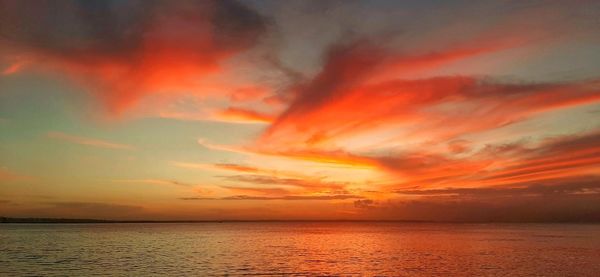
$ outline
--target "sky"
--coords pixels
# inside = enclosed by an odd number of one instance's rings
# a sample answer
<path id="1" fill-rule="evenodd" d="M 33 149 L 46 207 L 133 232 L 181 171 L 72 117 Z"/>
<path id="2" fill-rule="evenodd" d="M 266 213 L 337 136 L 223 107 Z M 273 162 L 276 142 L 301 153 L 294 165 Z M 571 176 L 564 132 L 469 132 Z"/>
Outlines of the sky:
<path id="1" fill-rule="evenodd" d="M 60 1 L 0 0 L 0 216 L 166 220 L 377 220 L 490 221 L 600 221 L 600 1 L 126 1 Z"/>

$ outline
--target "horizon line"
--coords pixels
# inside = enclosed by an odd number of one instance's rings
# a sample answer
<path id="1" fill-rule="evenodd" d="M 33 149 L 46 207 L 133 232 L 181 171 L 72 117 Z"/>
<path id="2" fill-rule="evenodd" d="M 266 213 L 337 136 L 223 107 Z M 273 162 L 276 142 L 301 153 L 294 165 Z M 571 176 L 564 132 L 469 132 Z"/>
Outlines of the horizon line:
<path id="1" fill-rule="evenodd" d="M 449 220 L 442 221 L 432 220 L 385 220 L 353 219 L 233 219 L 211 220 L 147 220 L 143 219 L 137 220 L 118 220 L 102 219 L 80 218 L 48 218 L 26 217 L 0 217 L 0 224 L 16 224 L 20 223 L 29 224 L 96 224 L 108 223 L 112 224 L 119 223 L 254 223 L 267 223 L 322 222 L 353 222 L 358 223 L 362 222 L 387 223 L 428 223 L 451 224 L 477 224 L 500 223 L 523 224 L 563 224 L 567 223 L 574 224 L 600 224 L 600 220 L 557 220 L 553 221 L 543 220 L 459 220 L 455 221 Z"/>

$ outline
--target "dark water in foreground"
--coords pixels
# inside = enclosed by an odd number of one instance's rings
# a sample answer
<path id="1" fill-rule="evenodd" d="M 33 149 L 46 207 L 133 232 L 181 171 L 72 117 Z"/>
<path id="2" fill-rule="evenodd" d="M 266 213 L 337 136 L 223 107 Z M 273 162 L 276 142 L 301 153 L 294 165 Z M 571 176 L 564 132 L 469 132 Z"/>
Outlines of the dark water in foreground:
<path id="1" fill-rule="evenodd" d="M 242 275 L 331 275 L 444 276 L 600 276 L 600 225 L 474 224 L 380 223 L 354 223 L 317 222 L 313 223 L 207 223 L 185 224 L 39 224 L 0 224 L 0 276 L 42 275 L 79 276 L 103 275 L 132 276 L 165 275 L 179 276 Z"/>

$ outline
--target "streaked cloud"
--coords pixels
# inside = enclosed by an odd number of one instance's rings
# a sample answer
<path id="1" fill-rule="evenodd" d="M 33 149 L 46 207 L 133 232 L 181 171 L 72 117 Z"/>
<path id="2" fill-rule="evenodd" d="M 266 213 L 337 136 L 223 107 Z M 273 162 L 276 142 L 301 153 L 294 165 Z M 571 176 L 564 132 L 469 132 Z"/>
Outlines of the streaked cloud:
<path id="1" fill-rule="evenodd" d="M 339 182 L 331 182 L 320 179 L 314 178 L 284 178 L 273 176 L 249 175 L 231 175 L 227 176 L 222 176 L 223 179 L 230 181 L 236 182 L 251 183 L 259 185 L 281 185 L 297 187 L 306 189 L 316 191 L 325 190 L 341 190 L 345 188 L 348 184 Z"/>
<path id="2" fill-rule="evenodd" d="M 20 60 L 14 62 L 2 70 L 0 75 L 11 75 L 17 73 L 23 69 L 27 64 L 28 62 L 24 60 Z"/>
<path id="3" fill-rule="evenodd" d="M 104 140 L 97 139 L 77 136 L 67 134 L 60 132 L 50 132 L 45 135 L 49 138 L 68 142 L 83 145 L 94 147 L 110 149 L 129 150 L 133 150 L 136 148 L 130 145 L 117 143 Z"/>
<path id="4" fill-rule="evenodd" d="M 556 195 L 571 194 L 575 195 L 579 194 L 600 195 L 600 177 L 596 176 L 578 176 L 576 177 L 552 179 L 537 181 L 533 181 L 522 183 L 515 183 L 508 186 L 478 187 L 472 188 L 450 188 L 432 189 L 410 190 L 398 190 L 396 193 L 408 195 L 431 196 L 445 196 L 468 197 L 480 198 L 485 197 L 509 197 L 532 196 L 539 196 Z"/>
<path id="5" fill-rule="evenodd" d="M 289 191 L 285 189 L 281 188 L 259 187 L 251 187 L 231 186 L 221 186 L 221 188 L 223 188 L 227 189 L 236 194 L 254 194 L 259 193 L 257 194 L 274 195 L 282 195 L 289 194 Z"/>
<path id="6" fill-rule="evenodd" d="M 243 148 L 245 147 L 240 147 L 232 145 L 218 144 L 209 142 L 204 139 L 198 139 L 197 142 L 200 145 L 208 149 L 219 151 L 229 152 L 241 154 L 257 154 L 249 150 Z"/>
<path id="7" fill-rule="evenodd" d="M 340 200 L 355 199 L 359 199 L 363 198 L 362 196 L 352 195 L 289 195 L 278 197 L 256 196 L 238 195 L 220 198 L 213 198 L 193 197 L 189 197 L 179 198 L 182 200 L 290 200 L 294 201 L 305 200 Z"/>
<path id="8" fill-rule="evenodd" d="M 31 176 L 25 175 L 20 174 L 8 169 L 4 167 L 0 167 L 0 181 L 21 181 L 34 180 L 35 178 Z"/>
<path id="9" fill-rule="evenodd" d="M 190 184 L 182 182 L 172 180 L 154 179 L 126 179 L 122 180 L 113 180 L 113 182 L 120 183 L 124 183 L 143 184 L 147 184 L 164 185 L 181 187 L 188 188 L 194 186 L 193 184 Z"/>
<path id="10" fill-rule="evenodd" d="M 264 187 L 265 191 L 274 188 L 271 186 L 284 186 L 290 188 L 301 189 L 307 192 L 340 191 L 345 189 L 351 183 L 327 181 L 326 178 L 317 176 L 310 176 L 296 172 L 289 171 L 285 171 L 234 164 L 206 164 L 190 163 L 172 162 L 173 165 L 184 168 L 197 169 L 212 171 L 232 172 L 237 173 L 244 173 L 235 175 L 222 175 L 216 176 L 224 180 L 237 184 L 242 183 L 251 184 Z M 234 188 L 229 186 L 221 186 L 223 187 Z M 240 190 L 245 187 L 239 187 Z"/>
<path id="11" fill-rule="evenodd" d="M 270 123 L 274 117 L 270 115 L 252 110 L 245 109 L 241 108 L 229 107 L 229 108 L 219 111 L 213 115 L 213 119 L 220 121 L 238 123 Z"/>
<path id="12" fill-rule="evenodd" d="M 276 176 L 299 177 L 304 176 L 301 174 L 288 171 L 284 171 L 272 169 L 258 167 L 240 164 L 225 163 L 209 164 L 196 163 L 174 162 L 170 162 L 175 166 L 184 168 L 197 169 L 212 171 L 238 172 L 245 173 L 257 174 L 259 175 Z"/>

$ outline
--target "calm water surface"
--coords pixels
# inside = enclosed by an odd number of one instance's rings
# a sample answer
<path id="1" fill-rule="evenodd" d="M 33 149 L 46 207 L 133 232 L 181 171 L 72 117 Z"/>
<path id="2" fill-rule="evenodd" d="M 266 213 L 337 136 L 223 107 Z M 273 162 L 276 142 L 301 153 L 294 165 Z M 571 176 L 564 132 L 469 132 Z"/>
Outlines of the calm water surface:
<path id="1" fill-rule="evenodd" d="M 244 275 L 307 275 L 378 276 L 600 276 L 600 225 L 472 224 L 354 223 L 318 222 L 314 223 L 220 223 L 162 224 L 0 224 L 0 276 L 88 276 L 97 275 L 134 276 L 171 275 L 175 276 Z"/>

